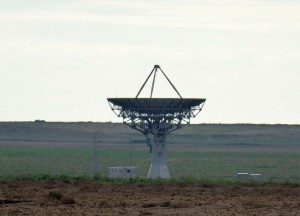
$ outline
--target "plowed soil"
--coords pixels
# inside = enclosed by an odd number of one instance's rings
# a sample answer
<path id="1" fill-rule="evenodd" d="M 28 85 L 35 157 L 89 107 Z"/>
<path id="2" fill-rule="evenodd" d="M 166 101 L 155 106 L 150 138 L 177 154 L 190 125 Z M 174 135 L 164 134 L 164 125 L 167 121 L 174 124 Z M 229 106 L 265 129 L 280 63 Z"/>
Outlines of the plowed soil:
<path id="1" fill-rule="evenodd" d="M 8 181 L 4 182 L 0 182 L 0 215 L 108 215 L 300 215 L 300 187 L 292 186 L 264 185 L 266 186 L 222 186 L 175 184 L 166 183 L 156 184 L 128 183 L 116 183 L 53 181 L 49 182 L 20 181 Z"/>

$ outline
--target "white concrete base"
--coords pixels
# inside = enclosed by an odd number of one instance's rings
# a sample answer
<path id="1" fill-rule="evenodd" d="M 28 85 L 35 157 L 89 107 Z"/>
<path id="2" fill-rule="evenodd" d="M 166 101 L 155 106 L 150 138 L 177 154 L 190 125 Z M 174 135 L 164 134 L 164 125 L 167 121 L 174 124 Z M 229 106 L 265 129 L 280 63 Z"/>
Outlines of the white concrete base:
<path id="1" fill-rule="evenodd" d="M 147 178 L 161 178 L 165 179 L 170 178 L 170 176 L 168 168 L 166 161 L 166 147 L 165 143 L 153 143 L 152 146 L 151 161 L 151 165 L 148 174 Z"/>
<path id="2" fill-rule="evenodd" d="M 170 176 L 167 164 L 166 165 L 166 160 L 165 153 L 160 155 L 155 153 L 152 153 L 152 161 L 148 174 L 147 178 L 162 178 L 166 179 L 171 177 Z"/>

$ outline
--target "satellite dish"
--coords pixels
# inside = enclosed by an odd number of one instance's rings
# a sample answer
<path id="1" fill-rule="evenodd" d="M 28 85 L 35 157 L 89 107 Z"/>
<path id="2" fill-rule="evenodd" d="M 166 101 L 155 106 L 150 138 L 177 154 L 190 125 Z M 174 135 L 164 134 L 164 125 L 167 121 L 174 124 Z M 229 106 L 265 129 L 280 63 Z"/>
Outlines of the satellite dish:
<path id="1" fill-rule="evenodd" d="M 151 72 L 143 84 L 135 98 L 109 98 L 107 99 L 112 110 L 117 116 L 123 118 L 123 123 L 144 134 L 148 143 L 149 148 L 152 155 L 150 168 L 148 174 L 148 178 L 170 178 L 168 167 L 166 161 L 166 141 L 167 137 L 171 132 L 181 128 L 185 124 L 190 124 L 190 118 L 196 117 L 203 107 L 206 99 L 202 98 L 183 98 L 175 87 L 160 67 L 159 65 L 155 65 Z M 156 73 L 160 71 L 170 84 L 180 98 L 152 98 L 154 87 L 155 85 Z M 151 86 L 150 98 L 139 98 L 140 94 L 152 75 L 153 75 L 152 88 Z"/>

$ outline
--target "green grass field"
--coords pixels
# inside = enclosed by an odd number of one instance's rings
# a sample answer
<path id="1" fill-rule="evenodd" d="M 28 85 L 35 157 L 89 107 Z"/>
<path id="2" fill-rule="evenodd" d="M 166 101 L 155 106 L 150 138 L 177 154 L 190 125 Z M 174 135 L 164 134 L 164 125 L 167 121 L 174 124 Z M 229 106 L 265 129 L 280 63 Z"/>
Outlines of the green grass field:
<path id="1" fill-rule="evenodd" d="M 174 151 L 170 150 L 168 154 L 168 163 L 171 175 L 175 178 L 186 177 L 218 179 L 235 179 L 238 172 L 261 173 L 264 180 L 288 180 L 300 182 L 300 153 L 286 152 L 283 153 L 275 152 L 262 153 L 258 152 L 223 152 L 201 151 Z M 1 167 L 0 171 L 2 175 L 41 174 L 39 173 L 73 175 L 71 176 L 84 175 L 93 175 L 95 170 L 93 169 L 95 162 L 93 152 L 91 148 L 62 148 L 58 147 L 54 148 L 37 147 L 25 148 L 20 147 L 16 148 L 4 147 L 0 148 Z M 139 171 L 139 176 L 146 177 L 150 162 L 150 156 L 147 150 L 138 150 L 125 148 L 127 149 L 107 149 L 100 151 L 99 156 L 100 168 L 98 171 L 101 176 L 105 176 L 107 167 L 112 166 L 137 166 Z"/>
<path id="2" fill-rule="evenodd" d="M 39 174 L 45 173 L 50 174 L 75 176 L 100 174 L 102 176 L 106 176 L 107 166 L 137 166 L 139 171 L 139 176 L 146 177 L 150 164 L 150 156 L 142 135 L 121 124 L 103 123 L 42 123 L 24 122 L 20 123 L 13 122 L 9 123 L 0 123 L 0 176 L 8 175 Z M 189 177 L 207 179 L 236 179 L 237 172 L 261 173 L 264 180 L 280 181 L 285 180 L 295 182 L 300 182 L 300 125 L 239 125 L 205 124 L 203 125 L 191 125 L 173 134 L 168 145 L 168 164 L 171 176 L 175 178 L 184 178 Z M 101 131 L 100 150 L 97 155 L 99 169 L 95 171 L 95 153 L 93 146 L 95 139 L 93 134 L 97 131 Z"/>

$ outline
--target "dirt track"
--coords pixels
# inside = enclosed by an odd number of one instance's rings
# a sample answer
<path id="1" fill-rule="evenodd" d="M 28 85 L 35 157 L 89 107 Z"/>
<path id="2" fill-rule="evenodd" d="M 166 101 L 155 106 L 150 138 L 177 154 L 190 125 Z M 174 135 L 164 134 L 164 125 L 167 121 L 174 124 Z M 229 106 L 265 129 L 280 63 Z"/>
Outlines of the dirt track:
<path id="1" fill-rule="evenodd" d="M 215 187 L 203 185 L 157 184 L 119 183 L 79 182 L 40 182 L 11 181 L 7 182 L 1 182 L 0 191 L 0 215 L 300 215 L 300 188 L 289 186 L 221 186 Z"/>

